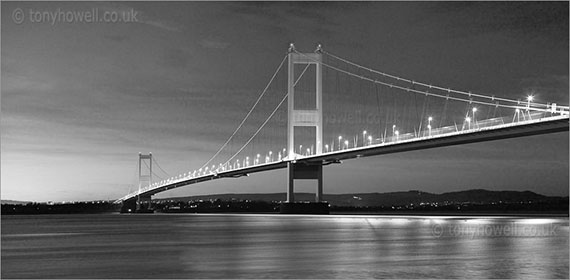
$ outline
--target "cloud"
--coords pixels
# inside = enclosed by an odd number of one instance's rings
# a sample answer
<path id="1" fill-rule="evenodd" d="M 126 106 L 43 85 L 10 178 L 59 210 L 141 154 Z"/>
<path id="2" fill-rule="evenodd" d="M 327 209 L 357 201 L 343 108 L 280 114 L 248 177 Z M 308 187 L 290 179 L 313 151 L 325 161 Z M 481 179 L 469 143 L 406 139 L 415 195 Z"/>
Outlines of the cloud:
<path id="1" fill-rule="evenodd" d="M 180 28 L 174 24 L 170 22 L 158 20 L 144 20 L 143 23 L 157 28 L 169 31 L 175 32 L 179 32 L 180 30 Z"/>
<path id="2" fill-rule="evenodd" d="M 166 49 L 162 57 L 163 61 L 164 66 L 180 69 L 186 68 L 188 65 L 190 54 L 179 48 Z"/>
<path id="3" fill-rule="evenodd" d="M 136 19 L 138 23 L 149 25 L 160 29 L 169 31 L 176 32 L 180 31 L 180 26 L 171 21 L 153 18 L 143 11 L 139 9 L 132 6 L 126 5 L 122 3 L 116 3 L 103 3 L 97 7 L 102 12 L 111 12 L 121 14 L 134 14 Z"/>
<path id="4" fill-rule="evenodd" d="M 437 2 L 426 5 L 426 10 L 432 14 L 430 20 L 440 24 L 435 27 L 447 31 L 440 34 L 456 38 L 473 37 L 489 33 L 506 32 L 511 36 L 519 36 L 528 37 L 545 36 L 553 39 L 558 37 L 562 34 L 568 34 L 568 4 L 563 2 L 523 2 L 507 1 L 505 2 Z"/>
<path id="5" fill-rule="evenodd" d="M 212 38 L 207 38 L 202 40 L 198 43 L 204 48 L 211 49 L 225 49 L 230 46 L 230 44 L 221 40 Z"/>
<path id="6" fill-rule="evenodd" d="M 115 35 L 110 35 L 106 34 L 102 36 L 104 37 L 104 38 L 109 40 L 112 41 L 120 43 L 127 39 L 128 38 L 127 36 Z"/>
<path id="7" fill-rule="evenodd" d="M 12 93 L 17 94 L 22 94 L 32 92 L 42 92 L 53 89 L 53 84 L 49 82 L 31 78 L 25 75 L 21 75 L 9 73 L 2 74 L 3 83 L 2 84 L 2 94 L 8 94 Z"/>

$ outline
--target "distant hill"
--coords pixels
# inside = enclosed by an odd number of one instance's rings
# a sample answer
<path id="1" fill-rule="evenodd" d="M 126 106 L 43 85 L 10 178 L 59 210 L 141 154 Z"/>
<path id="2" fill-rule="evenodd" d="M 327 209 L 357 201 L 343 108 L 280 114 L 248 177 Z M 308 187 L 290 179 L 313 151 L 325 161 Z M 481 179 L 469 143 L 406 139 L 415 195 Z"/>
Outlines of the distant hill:
<path id="1" fill-rule="evenodd" d="M 0 203 L 2 204 L 19 205 L 24 205 L 30 203 L 29 201 L 23 201 L 7 200 L 1 200 Z"/>
<path id="2" fill-rule="evenodd" d="M 334 206 L 355 206 L 359 207 L 372 206 L 388 206 L 405 205 L 425 203 L 451 204 L 462 203 L 482 204 L 501 203 L 536 202 L 544 202 L 565 199 L 561 197 L 550 197 L 542 195 L 529 191 L 493 191 L 481 189 L 473 189 L 464 191 L 450 192 L 439 194 L 417 191 L 377 193 L 330 194 L 324 194 L 323 199 Z M 179 201 L 220 199 L 221 200 L 236 200 L 269 201 L 286 201 L 286 193 L 244 194 L 226 194 L 206 195 L 157 199 L 155 200 L 170 200 Z M 295 193 L 295 199 L 298 201 L 314 201 L 314 193 Z"/>

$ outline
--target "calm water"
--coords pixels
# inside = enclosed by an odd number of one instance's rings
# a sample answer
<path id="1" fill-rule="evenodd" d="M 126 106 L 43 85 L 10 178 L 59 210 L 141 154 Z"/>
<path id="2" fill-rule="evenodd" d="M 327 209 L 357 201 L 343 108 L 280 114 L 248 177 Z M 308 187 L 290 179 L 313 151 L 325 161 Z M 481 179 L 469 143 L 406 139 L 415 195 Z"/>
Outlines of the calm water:
<path id="1" fill-rule="evenodd" d="M 530 278 L 537 279 L 569 277 L 569 218 L 457 217 L 329 216 L 241 215 L 163 214 L 148 214 L 129 215 L 108 214 L 94 215 L 1 216 L 1 278 L 425 278 Z"/>

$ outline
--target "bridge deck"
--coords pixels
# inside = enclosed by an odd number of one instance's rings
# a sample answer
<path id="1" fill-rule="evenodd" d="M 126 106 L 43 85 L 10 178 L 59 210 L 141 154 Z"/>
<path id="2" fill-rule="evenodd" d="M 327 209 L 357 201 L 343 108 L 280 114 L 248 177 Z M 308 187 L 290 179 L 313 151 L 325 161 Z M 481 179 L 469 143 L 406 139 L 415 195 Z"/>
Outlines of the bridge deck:
<path id="1" fill-rule="evenodd" d="M 457 131 L 435 135 L 382 143 L 330 152 L 318 155 L 300 156 L 294 159 L 290 159 L 218 172 L 192 178 L 181 178 L 157 187 L 144 189 L 139 192 L 134 192 L 116 201 L 117 203 L 135 198 L 139 195 L 151 195 L 183 186 L 223 178 L 235 178 L 249 175 L 249 174 L 283 168 L 287 168 L 287 162 L 292 160 L 297 163 L 316 164 L 329 164 L 343 160 L 394 153 L 448 146 L 480 142 L 519 137 L 567 131 L 569 130 L 569 118 L 567 114 L 561 116 L 549 117 L 536 120 L 505 124 L 461 131 Z"/>

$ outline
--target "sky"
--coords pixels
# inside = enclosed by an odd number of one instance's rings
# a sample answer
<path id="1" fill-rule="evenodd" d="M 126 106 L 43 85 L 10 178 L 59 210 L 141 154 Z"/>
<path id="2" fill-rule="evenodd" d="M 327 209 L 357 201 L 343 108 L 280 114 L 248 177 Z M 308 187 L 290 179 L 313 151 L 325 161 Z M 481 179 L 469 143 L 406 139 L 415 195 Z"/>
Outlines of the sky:
<path id="1" fill-rule="evenodd" d="M 373 68 L 415 80 L 521 100 L 531 91 L 538 101 L 569 105 L 569 41 L 568 2 L 190 2 L 1 2 L 1 199 L 32 201 L 59 201 L 113 199 L 121 197 L 133 188 L 139 152 L 152 152 L 162 168 L 172 175 L 197 169 L 213 155 L 238 125 L 267 83 L 292 42 L 300 49 L 311 53 L 320 42 L 325 50 Z M 528 190 L 547 195 L 568 195 L 569 171 L 568 132 L 394 154 L 349 161 L 324 168 L 324 193 L 382 192 L 416 190 L 438 193 L 476 188 L 495 190 Z M 218 180 L 161 193 L 157 197 L 223 193 L 269 193 L 286 191 L 286 170 L 276 170 L 238 179 Z M 48 17 L 48 13 L 83 13 L 96 10 L 100 17 L 105 14 L 123 17 L 121 22 L 84 22 Z M 314 192 L 313 182 L 301 182 L 295 189 L 300 192 Z"/>

